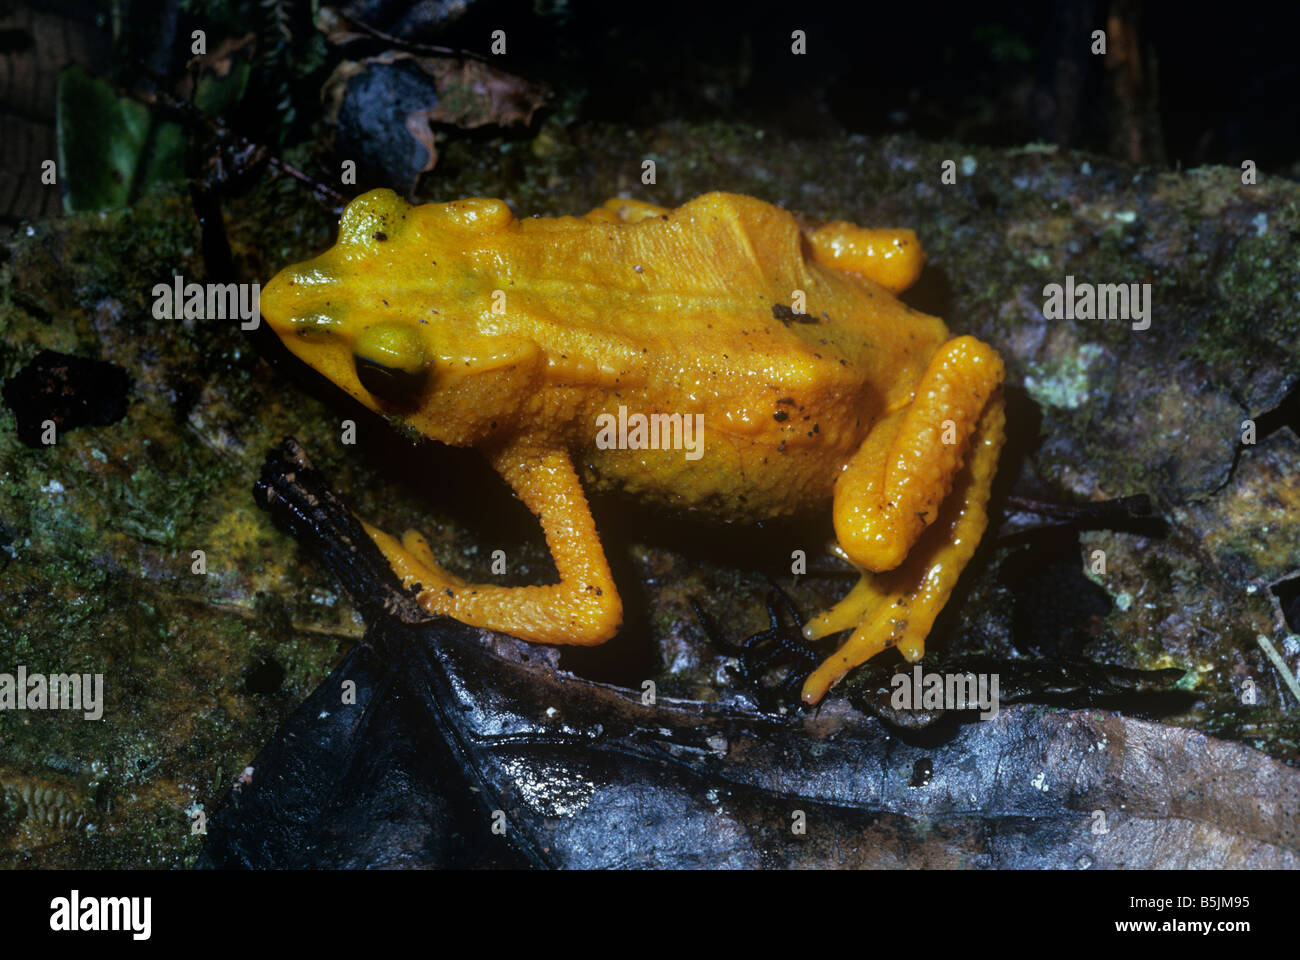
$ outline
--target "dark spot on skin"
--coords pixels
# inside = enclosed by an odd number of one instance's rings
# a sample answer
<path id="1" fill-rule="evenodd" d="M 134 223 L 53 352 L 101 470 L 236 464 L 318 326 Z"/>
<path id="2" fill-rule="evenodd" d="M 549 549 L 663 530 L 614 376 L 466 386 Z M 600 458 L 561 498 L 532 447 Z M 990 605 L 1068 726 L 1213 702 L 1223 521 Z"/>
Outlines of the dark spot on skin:
<path id="1" fill-rule="evenodd" d="M 795 401 L 791 397 L 787 397 L 776 400 L 776 403 L 782 405 L 795 405 Z"/>
<path id="2" fill-rule="evenodd" d="M 778 410 L 773 415 L 774 420 L 778 422 L 782 422 L 788 419 L 788 413 L 783 410 Z"/>
<path id="3" fill-rule="evenodd" d="M 787 326 L 791 323 L 814 324 L 819 322 L 817 318 L 809 315 L 796 313 L 791 307 L 779 303 L 772 306 L 772 316 Z"/>
<path id="4" fill-rule="evenodd" d="M 454 597 L 454 594 L 452 590 L 448 588 L 444 588 L 444 591 L 447 597 Z"/>
<path id="5" fill-rule="evenodd" d="M 813 433 L 819 433 L 819 424 L 814 423 L 813 428 Z"/>
<path id="6" fill-rule="evenodd" d="M 384 242 L 388 240 L 387 234 L 381 231 L 377 231 L 373 236 L 373 239 L 379 242 Z"/>

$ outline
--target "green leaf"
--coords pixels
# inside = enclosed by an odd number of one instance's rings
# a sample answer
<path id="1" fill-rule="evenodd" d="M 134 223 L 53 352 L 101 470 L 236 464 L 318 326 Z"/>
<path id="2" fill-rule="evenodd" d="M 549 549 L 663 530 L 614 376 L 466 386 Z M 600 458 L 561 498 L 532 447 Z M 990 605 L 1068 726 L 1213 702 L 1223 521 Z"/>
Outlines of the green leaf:
<path id="1" fill-rule="evenodd" d="M 109 84 L 72 65 L 60 72 L 57 102 L 57 138 L 64 207 L 67 212 L 92 211 L 126 206 L 154 184 L 184 178 L 184 133 L 175 122 L 158 122 L 146 106 L 130 98 L 118 96 Z"/>
<path id="2" fill-rule="evenodd" d="M 200 77 L 195 91 L 194 106 L 210 116 L 219 116 L 239 103 L 244 94 L 251 71 L 251 66 L 246 60 L 234 63 L 227 76 L 221 77 L 211 72 L 206 72 Z"/>

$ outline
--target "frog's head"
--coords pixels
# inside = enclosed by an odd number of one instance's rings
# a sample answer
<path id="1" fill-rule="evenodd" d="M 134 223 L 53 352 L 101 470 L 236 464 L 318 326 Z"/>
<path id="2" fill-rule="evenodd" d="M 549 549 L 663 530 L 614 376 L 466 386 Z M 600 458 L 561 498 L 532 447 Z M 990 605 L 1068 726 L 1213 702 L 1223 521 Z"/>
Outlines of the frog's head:
<path id="1" fill-rule="evenodd" d="M 472 235 L 514 218 L 501 201 L 479 200 L 413 207 L 389 190 L 375 190 L 352 201 L 342 215 L 337 245 L 316 258 L 285 268 L 266 285 L 260 298 L 263 317 L 292 353 L 376 412 L 404 420 L 428 436 L 454 444 L 469 444 L 509 420 L 525 381 L 536 371 L 537 347 L 482 333 L 478 319 L 491 307 L 469 260 Z"/>

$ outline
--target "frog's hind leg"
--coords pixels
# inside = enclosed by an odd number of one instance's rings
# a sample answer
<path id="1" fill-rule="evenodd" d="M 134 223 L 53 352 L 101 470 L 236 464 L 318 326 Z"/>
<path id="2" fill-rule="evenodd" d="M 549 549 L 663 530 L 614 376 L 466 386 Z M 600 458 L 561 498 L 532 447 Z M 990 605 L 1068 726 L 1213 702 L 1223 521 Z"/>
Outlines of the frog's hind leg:
<path id="1" fill-rule="evenodd" d="M 496 630 L 532 641 L 556 644 L 596 645 L 612 637 L 621 625 L 622 607 L 581 486 L 567 454 L 559 450 L 527 450 L 512 446 L 493 458 L 494 465 L 540 521 L 561 580 L 554 585 L 514 587 L 469 583 L 438 566 L 424 538 L 410 530 L 400 540 L 366 523 L 366 530 L 383 552 L 404 585 L 419 584 L 417 599 L 430 613 L 446 615 L 471 625 Z"/>
<path id="2" fill-rule="evenodd" d="M 931 362 L 911 404 L 886 416 L 874 429 L 837 481 L 834 504 L 835 529 L 842 553 L 862 571 L 862 578 L 843 600 L 808 623 L 803 632 L 810 641 L 852 627 L 850 638 L 811 674 L 803 687 L 803 700 L 815 704 L 847 671 L 894 645 L 909 662 L 922 657 L 925 638 L 979 542 L 987 523 L 986 506 L 1004 437 L 1005 415 L 1000 387 L 1004 374 L 1000 358 L 991 348 L 968 336 L 946 343 Z"/>

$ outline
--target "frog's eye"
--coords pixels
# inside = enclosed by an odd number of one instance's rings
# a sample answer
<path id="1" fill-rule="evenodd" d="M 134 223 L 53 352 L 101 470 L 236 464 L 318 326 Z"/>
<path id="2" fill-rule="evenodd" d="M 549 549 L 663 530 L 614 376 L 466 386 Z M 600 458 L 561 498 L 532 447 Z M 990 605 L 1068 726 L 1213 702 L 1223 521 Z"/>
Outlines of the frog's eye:
<path id="1" fill-rule="evenodd" d="M 416 329 L 403 325 L 376 325 L 363 330 L 354 343 L 354 362 L 357 376 L 362 386 L 373 395 L 396 406 L 407 407 L 417 405 L 422 396 L 429 377 L 428 355 L 422 339 Z"/>

